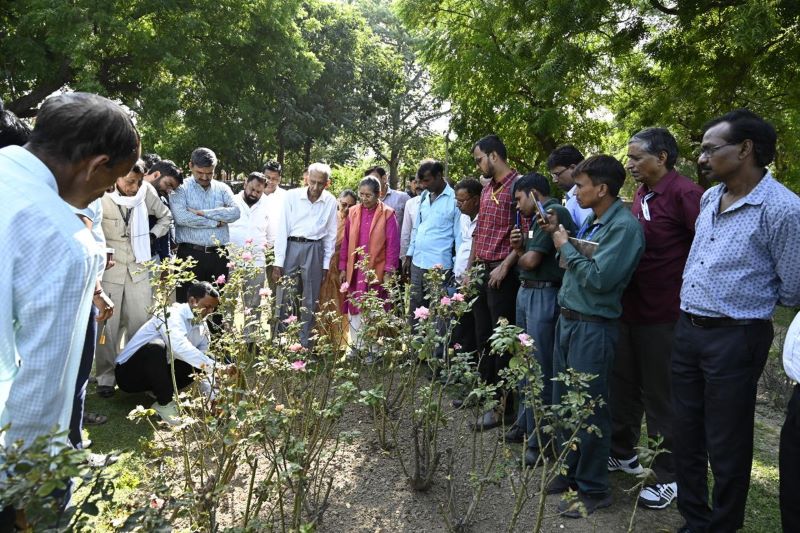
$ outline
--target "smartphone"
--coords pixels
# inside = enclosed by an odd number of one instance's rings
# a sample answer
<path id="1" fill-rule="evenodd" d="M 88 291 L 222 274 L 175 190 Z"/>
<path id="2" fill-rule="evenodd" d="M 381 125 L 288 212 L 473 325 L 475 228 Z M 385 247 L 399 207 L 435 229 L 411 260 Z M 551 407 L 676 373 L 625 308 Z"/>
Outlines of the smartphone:
<path id="1" fill-rule="evenodd" d="M 519 229 L 520 227 L 521 229 L 521 215 L 519 210 L 517 208 L 516 212 L 516 216 L 515 227 Z"/>
<path id="2" fill-rule="evenodd" d="M 548 222 L 547 214 L 540 203 L 536 198 L 532 190 L 529 194 L 530 197 L 533 201 L 537 211 L 539 215 L 544 222 Z"/>

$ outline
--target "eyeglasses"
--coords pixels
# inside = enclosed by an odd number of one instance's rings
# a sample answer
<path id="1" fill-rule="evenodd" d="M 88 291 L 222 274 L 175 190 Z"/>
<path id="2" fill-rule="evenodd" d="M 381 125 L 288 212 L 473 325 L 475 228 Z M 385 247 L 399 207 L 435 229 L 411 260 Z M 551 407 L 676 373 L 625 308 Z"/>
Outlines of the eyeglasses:
<path id="1" fill-rule="evenodd" d="M 483 159 L 487 157 L 488 156 L 484 154 L 479 157 L 475 158 L 475 163 L 476 165 L 480 165 L 480 163 Z"/>
<path id="2" fill-rule="evenodd" d="M 551 172 L 551 177 L 552 175 L 553 179 L 559 179 L 561 174 L 566 171 L 569 170 L 570 167 L 565 167 L 565 168 L 558 172 Z"/>
<path id="3" fill-rule="evenodd" d="M 698 157 L 701 157 L 705 154 L 708 158 L 712 156 L 721 149 L 725 147 L 735 145 L 740 143 L 726 143 L 721 145 L 705 147 L 705 148 L 701 147 L 698 154 Z"/>

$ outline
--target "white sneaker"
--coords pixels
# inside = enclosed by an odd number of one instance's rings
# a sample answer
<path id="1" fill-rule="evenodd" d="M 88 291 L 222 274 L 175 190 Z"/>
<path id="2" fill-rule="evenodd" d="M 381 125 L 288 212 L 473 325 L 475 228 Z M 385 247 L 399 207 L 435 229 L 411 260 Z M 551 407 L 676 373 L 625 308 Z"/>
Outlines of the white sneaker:
<path id="1" fill-rule="evenodd" d="M 153 409 L 157 412 L 163 421 L 172 426 L 177 425 L 180 421 L 178 410 L 175 401 L 172 401 L 165 405 L 162 405 L 157 402 L 154 402 L 151 407 Z"/>
<path id="2" fill-rule="evenodd" d="M 624 459 L 619 459 L 609 456 L 608 461 L 608 471 L 622 471 L 629 474 L 638 475 L 645 471 L 638 461 L 638 456 L 635 455 L 631 458 L 626 460 Z"/>
<path id="3" fill-rule="evenodd" d="M 638 498 L 638 504 L 651 509 L 663 509 L 669 506 L 673 500 L 677 497 L 677 482 L 670 483 L 661 483 L 645 486 L 641 491 Z"/>

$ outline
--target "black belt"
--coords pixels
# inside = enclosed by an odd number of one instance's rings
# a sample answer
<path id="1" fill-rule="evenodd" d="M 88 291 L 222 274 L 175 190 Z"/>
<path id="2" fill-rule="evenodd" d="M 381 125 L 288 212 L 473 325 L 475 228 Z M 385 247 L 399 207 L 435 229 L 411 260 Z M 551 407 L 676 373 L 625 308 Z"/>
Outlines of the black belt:
<path id="1" fill-rule="evenodd" d="M 220 247 L 214 246 L 206 246 L 198 245 L 190 243 L 179 243 L 178 246 L 181 247 L 185 247 L 194 250 L 198 251 L 202 251 L 206 253 L 216 253 Z"/>
<path id="2" fill-rule="evenodd" d="M 594 315 L 588 315 L 580 313 L 564 307 L 560 307 L 560 315 L 564 318 L 569 320 L 600 323 L 609 322 L 611 319 Z"/>
<path id="3" fill-rule="evenodd" d="M 735 319 L 727 317 L 706 317 L 684 312 L 690 322 L 694 327 L 705 328 L 730 327 L 749 325 L 760 324 L 767 322 L 766 320 L 754 319 Z"/>
<path id="4" fill-rule="evenodd" d="M 287 240 L 295 242 L 310 243 L 317 242 L 320 240 L 318 239 L 310 239 L 302 237 L 289 236 Z"/>
<path id="5" fill-rule="evenodd" d="M 534 280 L 520 279 L 520 283 L 521 287 L 526 288 L 556 288 L 561 287 L 561 281 L 548 281 Z"/>

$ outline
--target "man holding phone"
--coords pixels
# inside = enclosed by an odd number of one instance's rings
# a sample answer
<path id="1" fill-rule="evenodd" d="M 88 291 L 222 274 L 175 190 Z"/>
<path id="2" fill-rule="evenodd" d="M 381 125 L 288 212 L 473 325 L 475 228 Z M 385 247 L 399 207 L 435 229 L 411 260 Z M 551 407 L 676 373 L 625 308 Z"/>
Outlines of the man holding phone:
<path id="1" fill-rule="evenodd" d="M 531 229 L 524 235 L 518 224 L 510 233 L 511 247 L 516 254 L 520 285 L 516 301 L 516 324 L 534 339 L 534 354 L 541 368 L 543 384 L 542 403 L 552 404 L 553 352 L 555 329 L 559 313 L 557 298 L 565 271 L 557 265 L 556 249 L 550 236 L 537 224 L 530 224 Z M 514 196 L 518 213 L 525 217 L 543 217 L 546 210 L 552 212 L 560 223 L 573 235 L 577 229 L 569 211 L 556 200 L 550 197 L 550 186 L 546 177 L 537 173 L 530 173 L 519 179 L 514 185 Z M 541 444 L 536 434 L 533 410 L 521 400 L 516 423 L 505 435 L 506 442 L 523 442 L 527 438 L 527 447 L 524 460 L 526 466 L 534 466 L 537 461 Z"/>

